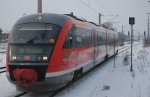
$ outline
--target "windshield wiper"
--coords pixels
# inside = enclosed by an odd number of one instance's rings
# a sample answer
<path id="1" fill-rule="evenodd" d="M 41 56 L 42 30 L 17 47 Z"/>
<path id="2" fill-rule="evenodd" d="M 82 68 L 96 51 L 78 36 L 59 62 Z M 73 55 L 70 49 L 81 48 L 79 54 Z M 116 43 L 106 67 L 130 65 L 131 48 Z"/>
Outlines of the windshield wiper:
<path id="1" fill-rule="evenodd" d="M 25 42 L 26 43 L 34 43 L 34 40 L 38 38 L 36 37 L 34 37 L 30 39 Z"/>
<path id="2" fill-rule="evenodd" d="M 43 34 L 39 34 L 31 38 L 24 43 L 34 43 L 36 41 L 42 41 L 40 42 L 45 41 L 45 36 L 46 38 L 45 33 L 41 33 Z"/>

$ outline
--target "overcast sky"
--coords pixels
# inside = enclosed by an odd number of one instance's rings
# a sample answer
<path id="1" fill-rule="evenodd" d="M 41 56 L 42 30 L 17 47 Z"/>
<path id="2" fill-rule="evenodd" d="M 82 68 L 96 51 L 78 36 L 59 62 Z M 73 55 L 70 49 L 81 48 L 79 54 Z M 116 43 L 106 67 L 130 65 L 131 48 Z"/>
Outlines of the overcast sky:
<path id="1" fill-rule="evenodd" d="M 124 30 L 126 31 L 130 30 L 129 21 L 129 17 L 135 17 L 135 21 L 136 23 L 134 26 L 134 28 L 135 32 L 139 32 L 143 33 L 144 30 L 148 31 L 147 30 L 147 13 L 150 12 L 150 3 L 146 2 L 149 0 L 82 0 L 84 2 L 90 6 L 88 7 L 84 5 L 84 4 L 80 2 L 80 0 L 43 0 L 43 12 L 46 13 L 54 13 L 63 14 L 67 13 L 74 12 L 74 14 L 80 17 L 82 17 L 90 21 L 92 21 L 98 23 L 98 13 L 96 12 L 101 12 L 103 15 L 102 19 L 102 23 L 111 20 L 111 22 L 118 22 L 114 24 L 120 32 L 121 28 L 121 26 L 124 25 Z M 22 14 L 32 14 L 37 12 L 37 0 L 0 0 L 0 28 L 1 28 L 8 31 L 12 29 L 11 28 L 16 21 L 18 19 L 24 15 Z M 114 15 L 119 15 L 118 17 L 114 18 L 116 16 Z M 91 7 L 95 10 L 90 9 L 89 7 Z"/>

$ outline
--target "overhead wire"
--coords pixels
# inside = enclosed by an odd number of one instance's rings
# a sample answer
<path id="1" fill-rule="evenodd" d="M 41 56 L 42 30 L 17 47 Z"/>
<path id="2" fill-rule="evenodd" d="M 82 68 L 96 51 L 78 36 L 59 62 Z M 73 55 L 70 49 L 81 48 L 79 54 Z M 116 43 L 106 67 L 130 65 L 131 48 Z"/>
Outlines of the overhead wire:
<path id="1" fill-rule="evenodd" d="M 110 22 L 119 16 L 117 14 L 116 16 L 109 20 L 107 21 Z"/>
<path id="2" fill-rule="evenodd" d="M 88 4 L 81 0 L 78 0 L 78 1 L 90 9 L 99 14 L 101 14 L 101 16 L 105 16 L 102 14 L 103 13 L 96 10 L 96 9 L 91 6 L 90 5 L 90 4 Z M 104 17 L 107 21 L 108 19 Z M 91 2 L 87 0 L 88 2 L 89 3 Z M 101 9 L 99 6 L 98 4 L 99 9 Z M 96 4 L 97 4 L 97 3 L 96 2 Z"/>
<path id="3" fill-rule="evenodd" d="M 101 13 L 95 9 L 88 4 L 81 0 L 77 0 L 86 6 L 90 9 L 97 13 Z"/>
<path id="4" fill-rule="evenodd" d="M 101 14 L 101 16 L 103 16 L 102 13 L 98 11 L 94 8 L 91 6 L 90 5 L 90 4 L 88 4 L 82 1 L 83 0 L 78 0 L 79 2 L 83 4 L 87 7 L 92 10 L 98 14 Z M 87 0 L 88 2 L 89 3 L 91 2 L 88 0 Z"/>
<path id="5" fill-rule="evenodd" d="M 94 0 L 96 4 L 99 7 L 99 9 L 103 9 L 106 10 L 108 13 L 111 13 L 112 15 L 116 15 L 113 12 L 107 9 L 101 5 L 97 0 Z M 111 16 L 111 15 L 110 16 Z"/>
<path id="6" fill-rule="evenodd" d="M 78 0 L 78 1 L 90 9 L 99 14 L 102 14 L 100 15 L 104 17 L 103 18 L 108 22 L 111 22 L 113 20 L 117 17 L 119 16 L 117 15 L 116 15 L 112 12 L 109 10 L 105 8 L 96 0 L 92 0 L 94 1 L 95 1 L 95 2 L 99 9 L 103 9 L 107 11 L 109 13 L 111 13 L 111 15 L 105 15 L 101 12 L 100 12 L 96 9 L 91 6 L 90 4 L 91 0 L 87 0 L 88 3 L 87 3 L 82 0 Z M 115 16 L 111 19 L 109 19 L 104 16 Z M 95 3 L 93 3 L 93 4 L 94 4 Z"/>
<path id="7" fill-rule="evenodd" d="M 113 12 L 107 9 L 100 4 L 98 0 L 94 0 L 96 4 L 99 8 L 99 9 L 103 9 L 107 11 L 107 12 L 112 14 L 108 15 L 103 15 L 103 17 L 108 21 L 106 22 L 111 22 L 113 20 L 117 17 L 120 16 L 113 13 Z M 115 16 L 111 19 L 108 19 L 104 16 Z"/>

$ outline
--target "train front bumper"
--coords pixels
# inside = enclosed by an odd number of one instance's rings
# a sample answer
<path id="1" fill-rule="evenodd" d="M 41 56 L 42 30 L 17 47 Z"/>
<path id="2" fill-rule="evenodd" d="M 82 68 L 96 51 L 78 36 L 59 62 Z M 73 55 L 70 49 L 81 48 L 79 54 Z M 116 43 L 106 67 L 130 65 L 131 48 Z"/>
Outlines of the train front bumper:
<path id="1" fill-rule="evenodd" d="M 40 81 L 36 82 L 33 86 L 29 87 L 25 87 L 18 84 L 17 81 L 12 81 L 10 78 L 9 72 L 7 72 L 6 75 L 7 75 L 7 79 L 13 84 L 16 86 L 16 90 L 26 92 L 39 92 L 48 91 L 52 91 L 60 88 L 64 86 L 70 81 L 72 80 L 73 76 L 73 74 L 71 73 L 66 74 L 57 76 L 49 77 L 45 77 L 45 80 L 44 81 Z"/>

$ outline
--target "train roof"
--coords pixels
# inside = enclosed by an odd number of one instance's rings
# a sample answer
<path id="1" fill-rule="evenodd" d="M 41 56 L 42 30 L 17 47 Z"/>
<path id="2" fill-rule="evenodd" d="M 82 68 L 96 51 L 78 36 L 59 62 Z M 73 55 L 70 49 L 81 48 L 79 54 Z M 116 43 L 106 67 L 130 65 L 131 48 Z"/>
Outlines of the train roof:
<path id="1" fill-rule="evenodd" d="M 63 14 L 65 15 L 61 14 L 47 13 L 39 13 L 37 14 L 33 14 L 21 17 L 15 24 L 16 25 L 30 23 L 44 23 L 42 22 L 46 23 L 50 23 L 58 25 L 62 27 L 67 19 L 70 18 L 70 19 L 79 21 L 84 22 L 88 24 L 90 24 L 96 27 L 100 27 L 100 26 L 93 22 L 89 22 L 85 19 L 77 17 L 78 16 L 73 15 L 73 13 L 69 14 Z M 101 28 L 104 28 L 108 30 L 111 30 L 106 28 L 105 27 L 101 26 Z"/>
<path id="2" fill-rule="evenodd" d="M 21 17 L 15 24 L 16 25 L 28 23 L 41 23 L 39 22 L 44 23 L 42 22 L 46 23 L 50 23 L 55 24 L 61 26 L 63 26 L 64 22 L 66 21 L 68 17 L 64 15 L 55 14 L 51 13 L 40 13 L 38 14 L 34 14 Z"/>
<path id="3" fill-rule="evenodd" d="M 16 25 L 28 23 L 36 23 L 37 21 L 37 23 L 41 22 L 42 24 L 42 22 L 46 23 L 50 23 L 55 24 L 61 26 L 63 26 L 64 22 L 69 18 L 73 20 L 81 21 L 82 22 L 86 22 L 92 24 L 96 26 L 99 26 L 97 25 L 96 24 L 92 22 L 88 22 L 86 19 L 77 17 L 78 16 L 73 15 L 73 13 L 69 14 L 63 14 L 65 15 L 61 14 L 47 13 L 40 13 L 38 14 L 33 14 L 21 17 L 15 24 Z"/>

